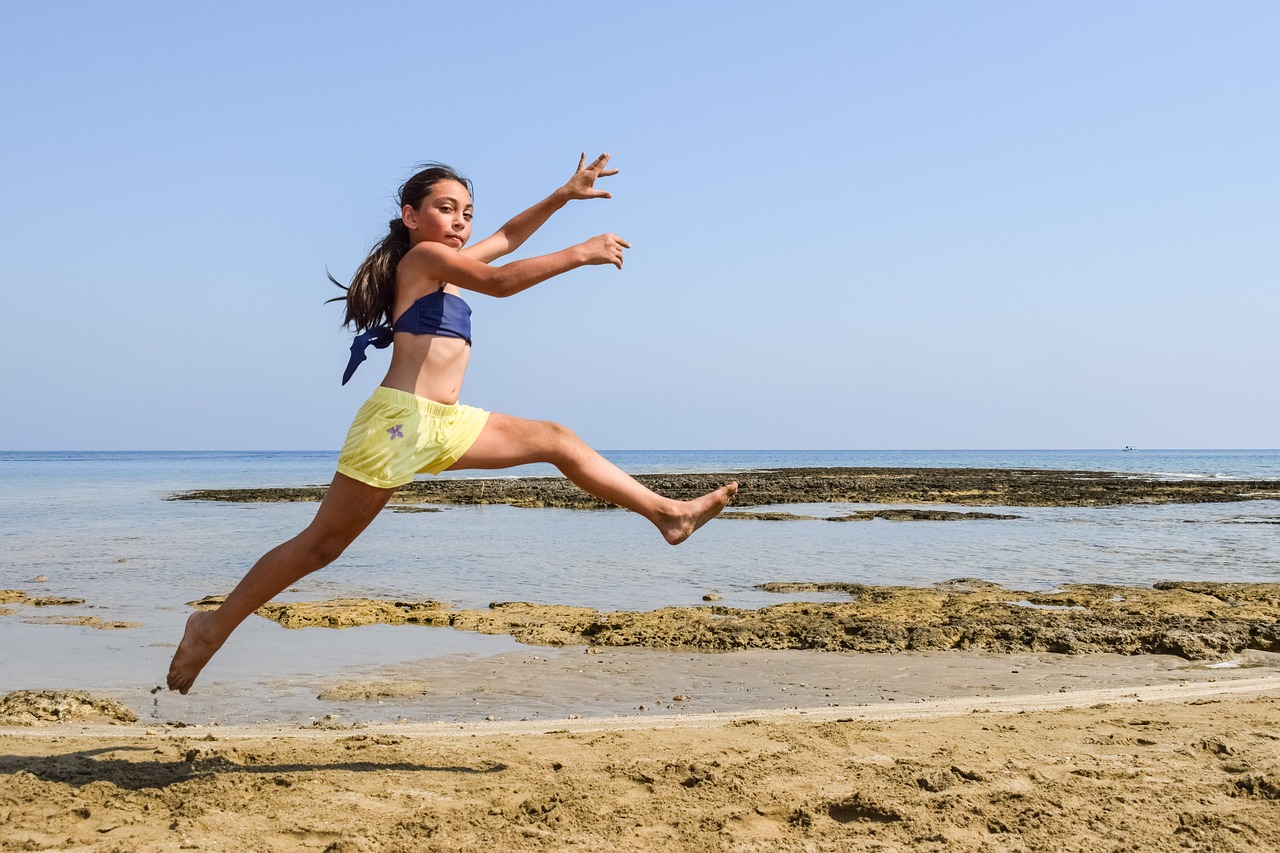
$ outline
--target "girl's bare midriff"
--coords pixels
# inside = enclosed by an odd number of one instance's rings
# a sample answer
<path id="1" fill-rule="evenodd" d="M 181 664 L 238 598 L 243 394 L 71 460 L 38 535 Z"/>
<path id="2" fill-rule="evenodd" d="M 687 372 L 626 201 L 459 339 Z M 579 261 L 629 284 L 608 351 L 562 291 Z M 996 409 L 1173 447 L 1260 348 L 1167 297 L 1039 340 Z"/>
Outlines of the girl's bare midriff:
<path id="1" fill-rule="evenodd" d="M 463 339 L 431 335 L 416 335 L 408 333 L 397 333 L 395 337 L 392 360 L 387 373 L 381 384 L 386 387 L 408 392 L 429 400 L 448 405 L 457 403 L 470 356 L 470 347 Z"/>

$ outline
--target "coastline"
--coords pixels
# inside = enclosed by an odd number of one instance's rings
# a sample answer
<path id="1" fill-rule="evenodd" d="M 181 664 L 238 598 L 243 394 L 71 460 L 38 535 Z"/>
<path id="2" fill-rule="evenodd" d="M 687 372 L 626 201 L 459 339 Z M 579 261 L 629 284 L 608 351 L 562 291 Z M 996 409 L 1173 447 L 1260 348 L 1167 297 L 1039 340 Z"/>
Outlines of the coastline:
<path id="1" fill-rule="evenodd" d="M 186 611 L 181 596 L 136 627 L 63 575 L 53 595 L 38 595 L 29 575 L 0 599 L 4 640 L 26 651 L 21 688 L 74 689 L 77 671 L 96 680 L 89 699 L 44 694 L 14 706 L 0 731 L 1 849 L 406 851 L 611 849 L 624 850 L 1252 850 L 1280 848 L 1280 585 L 1269 583 L 1068 584 L 1014 590 L 970 577 L 912 587 L 806 579 L 803 565 L 781 564 L 758 578 L 756 600 L 784 599 L 762 607 L 722 606 L 706 586 L 706 605 L 629 611 L 512 601 L 477 607 L 387 598 L 343 600 L 299 589 L 246 623 L 188 697 L 150 692 Z M 855 470 L 763 472 L 740 506 L 798 503 L 1030 507 L 1259 502 L 1263 510 L 1214 516 L 1222 531 L 1271 530 L 1240 525 L 1274 524 L 1279 481 L 1180 481 L 1080 471 Z M 943 509 L 846 513 L 836 506 L 827 518 L 886 527 L 826 526 L 797 513 L 765 512 L 732 520 L 725 533 L 753 523 L 809 537 L 805 524 L 828 530 L 972 530 L 981 543 L 1010 520 Z M 432 510 L 437 503 L 558 506 L 564 486 L 526 480 L 423 481 L 391 510 Z M 242 493 L 234 500 L 314 501 L 323 489 Z M 667 491 L 703 488 L 702 475 L 660 475 Z M 430 531 L 433 516 L 386 519 Z M 63 659 L 98 654 L 92 673 Z M 107 553 L 115 572 L 134 571 L 134 563 Z"/>

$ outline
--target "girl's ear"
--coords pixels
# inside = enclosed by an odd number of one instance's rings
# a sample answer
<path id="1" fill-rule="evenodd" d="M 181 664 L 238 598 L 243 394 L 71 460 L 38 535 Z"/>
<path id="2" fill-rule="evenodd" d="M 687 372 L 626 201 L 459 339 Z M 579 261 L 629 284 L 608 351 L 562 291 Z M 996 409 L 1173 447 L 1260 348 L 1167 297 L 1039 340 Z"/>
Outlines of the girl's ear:
<path id="1" fill-rule="evenodd" d="M 417 227 L 418 221 L 418 217 L 417 210 L 409 204 L 402 205 L 401 217 L 407 227 L 413 229 Z"/>

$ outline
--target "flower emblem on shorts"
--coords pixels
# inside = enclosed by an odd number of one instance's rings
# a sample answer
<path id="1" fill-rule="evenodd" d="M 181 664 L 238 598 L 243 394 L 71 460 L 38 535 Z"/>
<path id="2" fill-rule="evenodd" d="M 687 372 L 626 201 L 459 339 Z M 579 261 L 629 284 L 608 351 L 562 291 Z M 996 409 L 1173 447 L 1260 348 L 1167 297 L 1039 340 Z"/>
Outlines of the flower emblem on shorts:
<path id="1" fill-rule="evenodd" d="M 404 437 L 402 430 L 403 424 L 397 424 L 386 429 L 391 440 Z"/>

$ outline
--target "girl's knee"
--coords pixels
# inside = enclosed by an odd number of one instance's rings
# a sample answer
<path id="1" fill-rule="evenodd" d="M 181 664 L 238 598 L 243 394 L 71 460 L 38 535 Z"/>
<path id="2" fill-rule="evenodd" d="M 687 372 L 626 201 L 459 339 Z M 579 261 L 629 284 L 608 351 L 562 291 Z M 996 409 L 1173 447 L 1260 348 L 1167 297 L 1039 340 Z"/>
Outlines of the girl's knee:
<path id="1" fill-rule="evenodd" d="M 575 444 L 581 441 L 577 435 L 573 430 L 561 423 L 550 421 L 539 422 L 543 429 L 550 433 L 554 442 L 562 444 Z"/>
<path id="2" fill-rule="evenodd" d="M 294 544 L 299 550 L 299 557 L 309 573 L 325 567 L 341 556 L 350 542 L 344 538 L 312 531 L 307 531 L 296 539 Z"/>
<path id="3" fill-rule="evenodd" d="M 542 437 L 540 442 L 552 457 L 558 459 L 570 456 L 585 445 L 574 431 L 562 424 L 550 421 L 538 421 L 537 425 Z"/>

